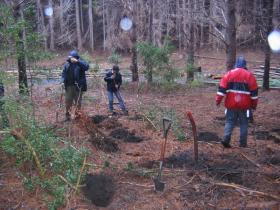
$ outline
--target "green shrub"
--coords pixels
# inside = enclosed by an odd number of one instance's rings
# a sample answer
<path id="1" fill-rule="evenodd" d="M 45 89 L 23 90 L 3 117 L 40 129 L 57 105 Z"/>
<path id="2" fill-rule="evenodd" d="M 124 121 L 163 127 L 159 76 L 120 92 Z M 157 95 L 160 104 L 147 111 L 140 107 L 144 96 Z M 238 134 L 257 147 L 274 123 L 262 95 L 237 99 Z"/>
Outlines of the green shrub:
<path id="1" fill-rule="evenodd" d="M 162 130 L 163 128 L 162 121 L 163 117 L 167 117 L 171 119 L 172 123 L 171 128 L 177 140 L 178 140 L 182 141 L 186 139 L 184 128 L 182 126 L 183 119 L 182 116 L 177 115 L 175 110 L 174 108 L 162 107 L 161 107 L 157 105 L 149 105 L 151 106 L 146 106 L 141 108 L 141 110 L 144 110 L 144 114 L 151 120 L 158 130 Z"/>
<path id="2" fill-rule="evenodd" d="M 37 173 L 31 172 L 29 174 L 23 176 L 23 181 L 28 190 L 32 190 L 39 186 L 46 194 L 47 192 L 46 201 L 50 209 L 56 209 L 63 205 L 64 203 L 66 187 L 68 187 L 66 183 L 60 179 L 58 175 L 62 176 L 70 183 L 75 186 L 77 182 L 83 163 L 84 158 L 87 153 L 86 149 L 77 149 L 72 146 L 70 142 L 65 141 L 61 138 L 57 137 L 54 132 L 50 131 L 44 123 L 36 121 L 32 114 L 32 107 L 27 98 L 16 99 L 11 97 L 7 97 L 5 105 L 5 109 L 8 113 L 12 123 L 10 129 L 22 131 L 24 139 L 18 140 L 8 134 L 0 143 L 0 148 L 8 154 L 16 158 L 16 164 L 20 166 L 30 165 L 30 168 L 36 169 Z M 35 154 L 41 166 L 41 170 L 35 161 Z M 46 172 L 48 173 L 48 177 L 42 177 L 42 173 Z M 83 177 L 86 172 L 86 169 L 82 175 Z"/>
<path id="3" fill-rule="evenodd" d="M 114 65 L 119 65 L 121 62 L 121 55 L 118 53 L 117 52 L 114 48 L 112 52 L 112 53 L 108 58 L 108 62 Z"/>

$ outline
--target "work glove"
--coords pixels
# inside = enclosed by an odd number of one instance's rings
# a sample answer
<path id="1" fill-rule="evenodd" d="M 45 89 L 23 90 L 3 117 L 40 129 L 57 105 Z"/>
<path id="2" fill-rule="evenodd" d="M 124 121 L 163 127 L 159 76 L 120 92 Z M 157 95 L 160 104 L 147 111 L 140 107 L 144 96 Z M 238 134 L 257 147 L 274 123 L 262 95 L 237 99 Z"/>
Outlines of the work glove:
<path id="1" fill-rule="evenodd" d="M 73 57 L 70 57 L 71 64 L 72 63 L 77 63 L 78 61 L 79 60 Z"/>

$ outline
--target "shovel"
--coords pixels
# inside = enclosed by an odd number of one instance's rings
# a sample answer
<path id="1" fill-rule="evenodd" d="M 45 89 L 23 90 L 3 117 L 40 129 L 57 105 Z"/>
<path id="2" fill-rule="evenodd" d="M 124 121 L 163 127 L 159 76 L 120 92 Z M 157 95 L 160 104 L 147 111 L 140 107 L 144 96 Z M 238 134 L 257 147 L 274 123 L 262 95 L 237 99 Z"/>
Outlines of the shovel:
<path id="1" fill-rule="evenodd" d="M 60 98 L 58 108 L 56 111 L 56 122 L 58 122 L 58 118 L 59 112 L 60 112 L 62 107 L 63 93 L 63 86 L 60 87 L 61 90 L 59 91 L 61 91 L 60 96 Z"/>
<path id="2" fill-rule="evenodd" d="M 154 182 L 155 190 L 158 191 L 163 191 L 165 186 L 165 183 L 161 181 L 161 176 L 163 164 L 165 151 L 166 147 L 167 139 L 167 135 L 169 130 L 171 126 L 171 120 L 167 118 L 163 118 L 163 127 L 164 137 L 165 139 L 161 146 L 160 160 L 160 164 L 159 171 L 157 177 L 154 178 Z"/>
<path id="3" fill-rule="evenodd" d="M 78 92 L 78 97 L 76 101 L 76 103 L 73 110 L 72 109 L 71 115 L 71 119 L 75 119 L 76 113 L 78 109 L 79 101 L 81 97 L 81 89 L 82 88 L 78 87 L 79 93 Z"/>

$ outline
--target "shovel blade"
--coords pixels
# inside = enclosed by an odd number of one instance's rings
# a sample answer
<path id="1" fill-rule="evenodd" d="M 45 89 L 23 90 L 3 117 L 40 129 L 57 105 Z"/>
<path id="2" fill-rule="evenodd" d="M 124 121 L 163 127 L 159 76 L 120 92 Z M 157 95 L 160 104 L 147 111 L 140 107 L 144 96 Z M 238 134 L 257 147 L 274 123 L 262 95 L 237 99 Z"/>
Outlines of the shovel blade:
<path id="1" fill-rule="evenodd" d="M 154 183 L 155 191 L 158 191 L 163 192 L 165 187 L 165 183 L 161 181 L 160 180 L 158 177 L 156 178 L 154 178 Z"/>

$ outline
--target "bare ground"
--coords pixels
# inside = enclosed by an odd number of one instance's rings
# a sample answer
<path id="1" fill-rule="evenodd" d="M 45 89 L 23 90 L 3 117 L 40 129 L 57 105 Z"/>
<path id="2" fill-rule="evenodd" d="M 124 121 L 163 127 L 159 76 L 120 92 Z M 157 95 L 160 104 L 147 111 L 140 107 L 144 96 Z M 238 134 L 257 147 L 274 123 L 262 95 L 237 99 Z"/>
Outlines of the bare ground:
<path id="1" fill-rule="evenodd" d="M 90 89 L 85 96 L 83 111 L 102 132 L 118 146 L 118 150 L 112 152 L 104 151 L 94 144 L 95 140 L 89 130 L 78 121 L 67 123 L 63 122 L 64 117 L 63 110 L 59 116 L 59 123 L 55 123 L 55 112 L 59 98 L 57 87 L 53 87 L 52 91 L 45 94 L 45 87 L 36 87 L 35 99 L 37 118 L 66 129 L 63 133 L 59 130 L 58 135 L 66 136 L 77 146 L 86 146 L 91 153 L 87 162 L 102 166 L 105 160 L 111 164 L 106 170 L 93 168 L 88 173 L 97 174 L 102 171 L 109 178 L 109 184 L 113 180 L 114 189 L 113 196 L 106 207 L 98 207 L 89 200 L 83 192 L 75 196 L 70 197 L 62 209 L 106 209 L 110 210 L 123 209 L 241 209 L 279 209 L 280 195 L 280 113 L 279 90 L 264 92 L 260 91 L 259 105 L 254 114 L 255 122 L 250 125 L 248 139 L 248 148 L 238 148 L 239 129 L 235 128 L 232 138 L 232 149 L 225 149 L 218 143 L 223 134 L 224 114 L 224 108 L 215 106 L 215 100 L 216 87 L 208 86 L 197 88 L 190 88 L 182 87 L 174 92 L 167 93 L 159 90 L 153 91 L 144 88 L 137 98 L 137 84 L 127 84 L 122 91 L 124 98 L 129 109 L 129 116 L 118 115 L 113 117 L 108 116 L 105 93 L 100 89 Z M 181 142 L 175 139 L 175 135 L 171 132 L 168 138 L 165 161 L 162 179 L 166 184 L 165 190 L 162 194 L 154 191 L 153 177 L 157 175 L 159 165 L 160 147 L 163 140 L 162 131 L 156 131 L 148 121 L 138 116 L 144 110 L 139 110 L 140 104 L 149 105 L 158 105 L 166 107 L 172 107 L 182 116 L 184 129 L 189 140 Z M 47 209 L 42 199 L 42 192 L 38 191 L 31 193 L 24 189 L 16 168 L 13 163 L 13 158 L 7 156 L 0 150 L 0 209 Z M 199 159 L 197 163 L 193 160 L 193 145 L 191 127 L 185 115 L 186 111 L 191 111 L 195 120 L 199 136 Z M 126 141 L 128 134 L 142 140 L 130 142 Z M 72 132 L 67 131 L 70 126 Z"/>

